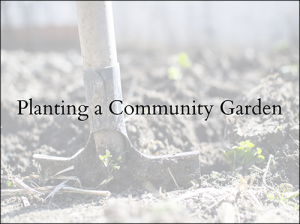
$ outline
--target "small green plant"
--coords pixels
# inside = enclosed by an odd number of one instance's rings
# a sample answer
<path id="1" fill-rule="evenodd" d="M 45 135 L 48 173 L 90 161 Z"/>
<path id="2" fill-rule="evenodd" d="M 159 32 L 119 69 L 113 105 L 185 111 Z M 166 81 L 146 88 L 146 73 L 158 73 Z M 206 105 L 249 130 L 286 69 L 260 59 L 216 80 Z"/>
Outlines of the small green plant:
<path id="1" fill-rule="evenodd" d="M 116 164 L 111 164 L 112 170 L 112 171 L 115 170 L 119 170 L 120 168 L 120 166 L 118 166 L 118 163 L 114 163 Z"/>
<path id="2" fill-rule="evenodd" d="M 106 155 L 102 156 L 103 155 L 99 155 L 99 159 L 103 162 L 106 167 L 108 166 L 109 161 L 109 157 L 111 157 L 110 152 L 109 150 L 106 150 Z"/>
<path id="3" fill-rule="evenodd" d="M 169 79 L 174 80 L 181 80 L 182 76 L 182 73 L 180 68 L 174 66 L 170 66 L 168 70 L 168 75 Z"/>
<path id="4" fill-rule="evenodd" d="M 109 150 L 106 150 L 106 155 L 102 156 L 103 155 L 99 155 L 99 159 L 103 162 L 106 167 L 108 167 L 108 165 L 112 168 L 111 173 L 115 170 L 119 170 L 120 168 L 120 166 L 118 166 L 118 163 L 112 163 L 115 162 L 111 159 L 112 155 L 111 157 L 110 152 Z M 118 158 L 117 156 L 117 160 L 123 162 L 121 160 L 121 159 L 120 155 Z M 119 157 L 119 160 L 118 159 Z"/>
<path id="5" fill-rule="evenodd" d="M 179 53 L 176 58 L 176 61 L 178 65 L 184 68 L 188 68 L 192 65 L 191 64 L 190 60 L 187 54 L 183 52 L 181 53 Z"/>
<path id="6" fill-rule="evenodd" d="M 254 149 L 254 144 L 249 141 L 251 140 L 248 140 L 240 142 L 238 146 L 234 146 L 228 151 L 223 151 L 223 156 L 225 160 L 228 164 L 230 164 L 232 170 L 235 170 L 236 168 L 243 167 L 243 166 L 248 167 L 254 164 L 258 164 L 264 161 L 264 156 L 261 155 L 262 150 L 263 149 L 259 148 Z"/>
<path id="7" fill-rule="evenodd" d="M 299 194 L 299 192 L 296 192 L 291 194 L 287 196 L 285 194 L 286 190 L 285 188 L 281 194 L 279 193 L 281 192 L 276 191 L 276 188 L 275 191 L 271 192 L 267 192 L 266 194 L 267 198 L 276 202 L 283 205 L 284 206 L 291 206 L 297 209 L 299 209 L 299 207 L 294 203 L 290 201 L 293 198 L 297 197 Z M 278 191 L 278 188 L 277 189 Z"/>
<path id="8" fill-rule="evenodd" d="M 11 187 L 12 186 L 12 182 L 8 181 L 6 181 L 6 185 L 7 187 Z"/>
<path id="9" fill-rule="evenodd" d="M 176 56 L 174 62 L 175 65 L 169 67 L 168 70 L 168 75 L 169 79 L 174 80 L 181 80 L 182 76 L 183 76 L 182 71 L 184 69 L 191 67 L 191 62 L 187 54 L 183 52 L 182 52 L 177 55 Z"/>
<path id="10" fill-rule="evenodd" d="M 122 163 L 121 156 L 119 156 L 115 159 L 118 161 Z"/>

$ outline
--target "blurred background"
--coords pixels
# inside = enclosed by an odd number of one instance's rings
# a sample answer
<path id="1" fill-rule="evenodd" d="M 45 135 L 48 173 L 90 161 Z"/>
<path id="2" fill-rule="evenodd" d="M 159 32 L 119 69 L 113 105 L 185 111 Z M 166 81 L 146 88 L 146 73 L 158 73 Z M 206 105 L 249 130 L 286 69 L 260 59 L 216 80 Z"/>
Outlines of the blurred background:
<path id="1" fill-rule="evenodd" d="M 287 1 L 277 2 L 269 2 L 112 2 L 113 8 L 116 38 L 118 50 L 142 50 L 171 49 L 175 51 L 193 49 L 200 47 L 234 47 L 245 48 L 249 47 L 258 49 L 271 48 L 275 45 L 285 47 L 289 45 L 299 47 L 299 1 L 291 2 Z M 44 50 L 66 50 L 73 49 L 80 50 L 75 2 L 19 1 L 1 1 L 1 49 Z"/>

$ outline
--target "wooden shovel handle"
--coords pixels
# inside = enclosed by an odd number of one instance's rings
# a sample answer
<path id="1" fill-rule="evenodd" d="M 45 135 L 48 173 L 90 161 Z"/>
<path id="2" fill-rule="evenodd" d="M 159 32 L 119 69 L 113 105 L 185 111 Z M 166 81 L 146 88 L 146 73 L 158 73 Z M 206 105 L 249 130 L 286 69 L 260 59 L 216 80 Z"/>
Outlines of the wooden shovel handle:
<path id="1" fill-rule="evenodd" d="M 83 67 L 86 69 L 91 69 L 95 70 L 116 65 L 117 63 L 117 53 L 116 48 L 114 26 L 112 8 L 111 2 L 107 1 L 77 1 L 76 4 L 77 10 L 78 26 L 81 49 L 81 53 L 83 58 Z"/>

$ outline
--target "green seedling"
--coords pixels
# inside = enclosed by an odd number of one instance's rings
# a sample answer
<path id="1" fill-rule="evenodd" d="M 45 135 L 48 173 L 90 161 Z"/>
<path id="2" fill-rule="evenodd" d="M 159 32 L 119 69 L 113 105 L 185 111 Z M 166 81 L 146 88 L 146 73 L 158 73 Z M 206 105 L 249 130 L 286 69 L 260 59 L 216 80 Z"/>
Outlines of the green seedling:
<path id="1" fill-rule="evenodd" d="M 122 163 L 121 156 L 119 156 L 115 159 L 118 161 Z"/>
<path id="2" fill-rule="evenodd" d="M 187 54 L 183 52 L 179 54 L 178 54 L 176 58 L 176 62 L 180 67 L 187 68 L 191 67 L 191 63 L 189 58 Z"/>
<path id="3" fill-rule="evenodd" d="M 109 161 L 109 157 L 111 157 L 110 152 L 109 150 L 106 150 L 106 155 L 102 156 L 103 155 L 99 155 L 99 159 L 103 162 L 106 167 L 108 166 Z"/>
<path id="4" fill-rule="evenodd" d="M 12 186 L 12 182 L 8 181 L 6 181 L 6 185 L 7 187 L 11 187 Z"/>
<path id="5" fill-rule="evenodd" d="M 297 209 L 299 209 L 299 207 L 294 203 L 290 201 L 293 198 L 297 197 L 299 194 L 299 192 L 296 192 L 288 196 L 285 196 L 286 189 L 284 189 L 280 196 L 279 192 L 275 190 L 276 191 L 271 192 L 267 192 L 266 194 L 267 198 L 274 201 L 279 203 L 280 204 L 284 206 L 291 206 Z M 277 190 L 279 189 L 277 188 L 276 188 Z"/>
<path id="6" fill-rule="evenodd" d="M 113 164 L 111 164 L 112 170 L 112 171 L 115 170 L 119 170 L 120 168 L 120 166 L 116 166 L 119 164 L 117 163 Z"/>
<path id="7" fill-rule="evenodd" d="M 230 165 L 232 170 L 234 170 L 240 167 L 250 167 L 251 165 L 258 164 L 264 161 L 264 156 L 261 155 L 263 149 L 259 148 L 254 149 L 254 144 L 249 141 L 251 140 L 248 140 L 240 142 L 238 146 L 234 146 L 228 151 L 223 151 L 223 156 L 226 162 Z"/>
<path id="8" fill-rule="evenodd" d="M 181 80 L 182 76 L 182 73 L 180 68 L 174 66 L 170 66 L 168 70 L 168 75 L 169 79 L 174 80 Z"/>
<path id="9" fill-rule="evenodd" d="M 181 80 L 182 76 L 183 76 L 182 71 L 183 69 L 190 68 L 191 66 L 191 62 L 187 54 L 183 52 L 181 53 L 179 53 L 175 58 L 174 66 L 170 66 L 168 69 L 168 75 L 169 79 L 174 80 Z"/>
<path id="10" fill-rule="evenodd" d="M 120 168 L 120 166 L 118 166 L 118 163 L 112 163 L 115 162 L 111 159 L 112 155 L 111 157 L 109 150 L 106 150 L 106 155 L 102 156 L 103 155 L 99 155 L 99 159 L 103 162 L 106 167 L 108 167 L 108 165 L 112 168 L 111 173 L 115 170 L 119 170 Z M 121 159 L 120 155 L 118 158 L 117 156 L 117 160 L 123 162 L 121 160 Z M 118 159 L 119 157 L 119 160 Z"/>

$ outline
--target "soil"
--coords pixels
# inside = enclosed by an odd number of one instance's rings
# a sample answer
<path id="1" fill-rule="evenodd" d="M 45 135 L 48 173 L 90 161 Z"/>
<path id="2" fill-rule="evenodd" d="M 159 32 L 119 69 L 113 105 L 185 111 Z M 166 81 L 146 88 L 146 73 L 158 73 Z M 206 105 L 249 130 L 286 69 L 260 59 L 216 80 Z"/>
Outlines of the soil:
<path id="1" fill-rule="evenodd" d="M 133 105 L 140 104 L 180 105 L 185 104 L 193 105 L 193 100 L 198 104 L 216 105 L 212 113 L 206 122 L 204 116 L 190 115 L 167 116 L 163 115 L 147 115 L 125 116 L 127 133 L 132 143 L 139 151 L 148 155 L 162 155 L 193 151 L 200 151 L 200 162 L 205 168 L 201 169 L 200 175 L 186 185 L 173 186 L 168 188 L 161 183 L 141 182 L 134 182 L 129 186 L 118 185 L 115 182 L 102 186 L 101 190 L 108 190 L 113 194 L 106 198 L 102 196 L 57 192 L 52 199 L 46 199 L 48 193 L 39 196 L 27 194 L 12 196 L 4 196 L 1 191 L 1 222 L 194 222 L 299 222 L 299 196 L 289 198 L 269 196 L 275 192 L 299 191 L 299 52 L 297 48 L 267 51 L 248 49 L 244 50 L 230 49 L 203 49 L 187 52 L 193 65 L 183 70 L 183 78 L 179 81 L 168 79 L 168 67 L 174 65 L 174 52 L 118 52 L 121 73 L 123 97 L 124 103 Z M 57 186 L 62 180 L 43 182 L 41 166 L 32 158 L 33 154 L 42 154 L 69 157 L 85 146 L 89 136 L 89 121 L 78 121 L 78 115 L 60 116 L 48 116 L 18 115 L 18 100 L 28 100 L 32 98 L 35 104 L 61 104 L 62 99 L 67 104 L 81 105 L 86 103 L 82 69 L 82 59 L 79 52 L 74 51 L 62 52 L 33 52 L 1 50 L 1 190 L 19 188 L 13 180 L 17 177 L 29 186 Z M 227 150 L 244 140 L 249 140 L 262 150 L 262 154 L 265 158 L 264 162 L 250 167 L 232 171 L 223 158 L 222 151 Z M 234 115 L 226 116 L 220 112 L 219 105 L 226 99 L 233 100 L 236 105 L 255 105 L 260 97 L 263 105 L 281 105 L 283 115 Z M 270 154 L 274 156 L 267 173 L 264 179 Z M 66 185 L 73 186 L 76 181 L 70 180 Z M 283 190 L 283 186 L 289 186 L 288 190 Z"/>

